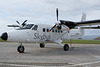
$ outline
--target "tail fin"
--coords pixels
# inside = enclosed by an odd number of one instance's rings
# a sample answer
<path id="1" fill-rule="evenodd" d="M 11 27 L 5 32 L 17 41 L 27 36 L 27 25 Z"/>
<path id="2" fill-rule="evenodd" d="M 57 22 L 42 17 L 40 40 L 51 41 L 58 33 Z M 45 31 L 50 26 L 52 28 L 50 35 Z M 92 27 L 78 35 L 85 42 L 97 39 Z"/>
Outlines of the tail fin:
<path id="1" fill-rule="evenodd" d="M 86 14 L 84 12 L 82 15 L 81 22 L 86 21 Z"/>

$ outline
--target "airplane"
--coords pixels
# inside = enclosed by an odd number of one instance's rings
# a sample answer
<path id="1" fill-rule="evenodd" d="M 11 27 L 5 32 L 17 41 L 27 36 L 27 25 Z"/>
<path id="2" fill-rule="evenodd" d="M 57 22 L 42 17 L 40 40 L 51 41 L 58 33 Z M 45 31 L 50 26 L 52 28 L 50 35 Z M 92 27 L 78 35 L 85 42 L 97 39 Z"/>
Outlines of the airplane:
<path id="1" fill-rule="evenodd" d="M 79 22 L 68 21 L 62 20 L 58 20 L 58 8 L 56 8 L 56 14 L 57 20 L 54 26 L 43 24 L 35 24 L 31 23 L 29 24 L 25 23 L 28 21 L 26 20 L 21 24 L 17 21 L 15 21 L 19 24 L 17 25 L 8 25 L 8 27 L 18 27 L 18 28 L 11 31 L 7 31 L 5 32 L 1 35 L 1 39 L 6 41 L 19 42 L 20 44 L 17 49 L 18 52 L 20 53 L 24 53 L 25 49 L 23 45 L 21 44 L 24 43 L 39 43 L 41 48 L 44 48 L 46 43 L 53 42 L 58 44 L 62 46 L 64 51 L 68 51 L 70 49 L 70 45 L 68 44 L 62 44 L 63 41 L 66 41 L 71 39 L 78 38 L 84 35 L 84 29 L 100 29 L 100 26 L 92 27 L 90 26 L 92 25 L 96 25 L 100 24 L 100 20 L 94 20 L 86 21 L 86 16 L 84 13 L 82 16 L 82 20 Z M 85 27 L 88 26 L 90 27 Z"/>

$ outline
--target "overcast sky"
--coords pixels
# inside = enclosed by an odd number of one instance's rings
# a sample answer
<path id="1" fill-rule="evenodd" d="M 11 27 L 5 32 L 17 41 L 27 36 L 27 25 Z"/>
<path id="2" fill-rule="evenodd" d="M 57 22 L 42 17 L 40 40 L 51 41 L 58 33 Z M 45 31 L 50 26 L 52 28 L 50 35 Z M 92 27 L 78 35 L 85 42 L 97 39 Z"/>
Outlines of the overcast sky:
<path id="1" fill-rule="evenodd" d="M 16 21 L 17 19 L 21 24 L 24 20 L 28 20 L 27 23 L 29 22 L 30 24 L 30 22 L 34 23 L 38 23 L 47 24 L 54 25 L 56 20 L 56 15 L 55 11 L 57 7 L 59 10 L 59 20 L 66 20 L 75 21 L 79 21 L 81 20 L 81 16 L 84 11 L 87 15 L 87 20 L 89 20 L 100 19 L 100 0 L 1 0 L 0 3 L 0 29 L 1 33 L 7 30 L 9 30 L 13 30 L 10 28 L 8 29 L 7 26 L 7 25 L 12 24 L 17 24 Z M 89 30 L 91 31 L 86 31 L 86 34 L 92 34 L 90 33 L 97 35 L 97 34 L 100 35 L 100 34 L 97 33 L 100 33 L 100 30 Z"/>

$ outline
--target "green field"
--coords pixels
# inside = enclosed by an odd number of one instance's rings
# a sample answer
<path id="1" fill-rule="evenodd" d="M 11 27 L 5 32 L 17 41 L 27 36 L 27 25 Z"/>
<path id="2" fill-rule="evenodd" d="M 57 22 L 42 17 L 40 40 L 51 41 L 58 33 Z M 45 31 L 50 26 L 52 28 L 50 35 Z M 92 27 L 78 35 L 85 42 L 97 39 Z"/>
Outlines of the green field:
<path id="1" fill-rule="evenodd" d="M 70 41 L 65 41 L 62 43 L 67 43 L 80 44 L 100 44 L 100 40 L 70 40 L 72 41 L 68 40 Z"/>
<path id="2" fill-rule="evenodd" d="M 65 41 L 61 43 L 67 43 L 80 44 L 100 44 L 100 40 L 70 40 L 72 41 L 68 40 L 70 41 Z M 3 41 L 0 37 L 0 42 L 6 42 L 8 41 Z"/>
<path id="3" fill-rule="evenodd" d="M 7 42 L 5 41 L 0 38 L 0 42 Z"/>

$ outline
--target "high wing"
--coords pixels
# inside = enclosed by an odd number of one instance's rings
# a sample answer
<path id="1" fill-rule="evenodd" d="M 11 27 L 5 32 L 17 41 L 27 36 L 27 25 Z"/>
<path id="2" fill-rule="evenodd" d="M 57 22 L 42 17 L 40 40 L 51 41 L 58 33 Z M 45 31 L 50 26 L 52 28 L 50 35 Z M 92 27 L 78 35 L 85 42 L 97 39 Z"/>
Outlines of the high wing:
<path id="1" fill-rule="evenodd" d="M 92 21 L 88 21 L 78 22 L 75 24 L 78 26 L 87 26 L 96 25 L 100 24 L 100 20 L 90 20 Z"/>
<path id="2" fill-rule="evenodd" d="M 9 27 L 21 27 L 18 25 L 6 25 Z"/>
<path id="3" fill-rule="evenodd" d="M 76 22 L 68 21 L 60 20 L 61 24 L 60 22 L 61 25 L 65 25 L 69 27 L 71 29 L 76 27 L 77 26 L 88 26 L 95 25 L 99 25 L 100 24 L 100 20 L 93 20 L 80 22 Z"/>
<path id="4" fill-rule="evenodd" d="M 100 26 L 96 26 L 98 27 L 80 27 L 83 29 L 100 29 Z"/>
<path id="5" fill-rule="evenodd" d="M 95 25 L 99 25 L 100 23 L 100 19 L 98 20 L 94 20 L 86 21 L 86 14 L 84 12 L 82 16 L 81 22 L 75 22 L 71 21 L 59 20 L 58 22 L 58 8 L 56 9 L 56 13 L 57 17 L 56 15 L 57 19 L 57 23 L 48 31 L 50 31 L 54 28 L 56 28 L 61 29 L 64 24 L 66 26 L 70 28 L 68 29 L 75 29 L 77 25 L 78 26 L 88 26 Z M 100 27 L 94 27 L 92 29 L 94 28 L 95 29 Z M 89 29 L 91 27 L 86 28 L 86 27 L 83 28 L 86 29 L 84 28 Z M 59 21 L 60 21 L 60 22 L 59 23 Z"/>
<path id="6" fill-rule="evenodd" d="M 19 21 L 15 21 L 19 24 L 17 25 L 6 25 L 9 27 L 24 27 L 26 24 L 27 20 L 26 20 L 21 24 L 20 25 Z"/>

